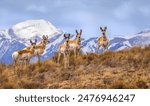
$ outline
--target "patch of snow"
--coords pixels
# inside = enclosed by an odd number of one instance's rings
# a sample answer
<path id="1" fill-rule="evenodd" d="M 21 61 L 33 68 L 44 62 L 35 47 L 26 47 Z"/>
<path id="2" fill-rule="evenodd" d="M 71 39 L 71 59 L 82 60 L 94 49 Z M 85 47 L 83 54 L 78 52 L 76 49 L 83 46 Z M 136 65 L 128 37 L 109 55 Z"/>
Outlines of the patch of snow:
<path id="1" fill-rule="evenodd" d="M 129 43 L 130 42 L 126 40 L 126 41 L 123 42 L 123 44 L 128 46 L 131 47 L 133 46 Z"/>
<path id="2" fill-rule="evenodd" d="M 122 46 L 115 51 L 118 51 L 122 50 L 129 47 L 126 46 Z"/>
<path id="3" fill-rule="evenodd" d="M 4 30 L 0 30 L 0 35 L 4 35 L 2 36 L 9 39 L 11 39 L 11 38 L 8 33 L 8 30 L 6 29 L 2 29 Z"/>
<path id="4" fill-rule="evenodd" d="M 112 47 L 116 46 L 118 43 L 114 43 L 112 44 L 107 48 L 110 49 Z"/>
<path id="5" fill-rule="evenodd" d="M 13 26 L 12 28 L 15 34 L 20 37 L 23 38 L 28 38 L 38 35 L 40 36 L 45 35 L 51 35 L 49 36 L 54 35 L 60 32 L 56 29 L 57 28 L 50 23 L 50 22 L 43 20 L 28 20 L 23 22 L 22 22 Z"/>

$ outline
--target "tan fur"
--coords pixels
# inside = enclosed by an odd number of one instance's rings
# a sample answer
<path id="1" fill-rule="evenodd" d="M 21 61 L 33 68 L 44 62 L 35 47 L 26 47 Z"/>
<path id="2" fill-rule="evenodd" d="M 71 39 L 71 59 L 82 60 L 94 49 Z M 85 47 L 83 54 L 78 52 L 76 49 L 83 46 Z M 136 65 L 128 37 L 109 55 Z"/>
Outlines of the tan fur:
<path id="1" fill-rule="evenodd" d="M 46 45 L 42 44 L 41 45 L 37 45 L 35 49 L 45 49 L 46 47 Z"/>
<path id="2" fill-rule="evenodd" d="M 79 33 L 76 29 L 76 38 L 74 40 L 70 40 L 69 43 L 70 52 L 71 51 L 75 52 L 74 53 L 74 59 L 78 56 L 80 51 L 81 45 L 81 41 L 82 29 L 81 29 Z"/>
<path id="3" fill-rule="evenodd" d="M 66 44 L 63 44 L 59 46 L 59 49 L 64 48 L 66 48 Z"/>
<path id="4" fill-rule="evenodd" d="M 108 43 L 109 41 L 106 35 L 106 31 L 107 27 L 104 28 L 104 30 L 101 26 L 100 29 L 101 30 L 103 35 L 98 38 L 98 43 L 97 54 L 100 47 L 101 47 L 105 48 L 103 49 L 106 50 L 108 49 Z"/>
<path id="5" fill-rule="evenodd" d="M 48 40 L 48 36 L 43 35 L 42 37 L 42 41 L 37 45 L 36 44 L 35 51 L 35 55 L 38 56 L 38 63 L 40 63 L 40 57 L 44 52 L 45 48 L 46 50 L 46 45 L 49 41 Z"/>
<path id="6" fill-rule="evenodd" d="M 102 36 L 98 38 L 98 41 L 99 43 L 104 41 L 108 41 L 109 40 L 105 37 Z"/>
<path id="7" fill-rule="evenodd" d="M 21 55 L 25 53 L 35 54 L 30 50 L 29 51 L 29 47 L 27 50 L 18 50 L 17 52 Z"/>
<path id="8" fill-rule="evenodd" d="M 70 39 L 69 44 L 73 43 L 77 44 L 77 41 L 75 40 L 71 40 Z"/>
<path id="9" fill-rule="evenodd" d="M 26 62 L 26 64 L 29 64 L 30 60 L 32 57 L 33 55 L 34 57 L 34 51 L 36 44 L 37 40 L 36 39 L 34 44 L 30 39 L 31 46 L 28 47 L 21 50 L 19 50 L 15 51 L 12 55 L 12 57 L 14 60 L 14 65 L 16 66 L 18 62 L 19 64 L 21 60 L 23 63 Z"/>
<path id="10" fill-rule="evenodd" d="M 59 65 L 61 54 L 65 55 L 64 56 L 64 66 L 65 68 L 69 67 L 69 47 L 70 37 L 70 33 L 67 37 L 64 33 L 65 43 L 59 46 L 58 51 L 58 58 L 57 62 Z"/>

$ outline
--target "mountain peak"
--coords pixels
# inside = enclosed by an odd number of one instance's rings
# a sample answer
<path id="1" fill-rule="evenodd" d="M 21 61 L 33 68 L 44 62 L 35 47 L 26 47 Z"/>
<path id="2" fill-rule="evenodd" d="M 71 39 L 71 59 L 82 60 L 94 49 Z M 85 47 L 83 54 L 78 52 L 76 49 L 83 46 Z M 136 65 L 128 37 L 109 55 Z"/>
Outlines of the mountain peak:
<path id="1" fill-rule="evenodd" d="M 150 33 L 150 27 L 145 29 L 144 30 L 137 33 L 137 34 Z"/>
<path id="2" fill-rule="evenodd" d="M 0 30 L 0 35 L 1 37 L 5 37 L 9 39 L 11 39 L 11 38 L 8 33 L 8 30 L 6 29 L 2 29 L 4 30 Z"/>
<path id="3" fill-rule="evenodd" d="M 59 32 L 56 27 L 49 22 L 45 20 L 41 19 L 42 20 L 28 20 L 17 24 L 12 27 L 12 29 L 14 32 L 14 34 L 21 38 L 30 38 L 37 35 L 41 36 L 44 35 L 48 35 L 50 36 L 55 34 Z"/>

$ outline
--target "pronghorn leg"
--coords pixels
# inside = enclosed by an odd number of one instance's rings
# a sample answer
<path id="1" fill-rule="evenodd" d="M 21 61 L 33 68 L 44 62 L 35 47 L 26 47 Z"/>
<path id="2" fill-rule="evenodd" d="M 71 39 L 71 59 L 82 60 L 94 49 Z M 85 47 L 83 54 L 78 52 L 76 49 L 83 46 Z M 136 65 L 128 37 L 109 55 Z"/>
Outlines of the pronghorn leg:
<path id="1" fill-rule="evenodd" d="M 77 56 L 81 55 L 80 54 L 80 48 L 78 48 L 77 51 Z"/>
<path id="2" fill-rule="evenodd" d="M 25 64 L 27 67 L 28 63 L 28 59 L 25 59 Z"/>
<path id="3" fill-rule="evenodd" d="M 67 68 L 67 58 L 65 52 L 64 55 L 64 68 Z"/>
<path id="4" fill-rule="evenodd" d="M 76 49 L 74 49 L 74 59 L 76 59 Z"/>
<path id="5" fill-rule="evenodd" d="M 76 49 L 76 59 L 78 56 L 78 49 Z"/>
<path id="6" fill-rule="evenodd" d="M 68 53 L 69 57 L 71 53 L 69 50 Z"/>
<path id="7" fill-rule="evenodd" d="M 38 55 L 38 64 L 40 64 L 40 55 Z"/>
<path id="8" fill-rule="evenodd" d="M 105 47 L 103 46 L 102 45 L 103 49 L 102 53 L 106 52 L 105 51 Z"/>
<path id="9" fill-rule="evenodd" d="M 17 62 L 18 61 L 14 60 L 13 65 L 16 66 Z"/>
<path id="10" fill-rule="evenodd" d="M 14 75 L 18 77 L 19 77 L 18 70 L 19 63 L 19 59 L 17 59 L 19 58 L 15 59 L 13 64 L 14 66 Z"/>
<path id="11" fill-rule="evenodd" d="M 31 64 L 30 63 L 30 59 L 27 59 L 27 65 Z"/>
<path id="12" fill-rule="evenodd" d="M 101 46 L 99 44 L 97 49 L 96 52 L 97 54 L 99 50 L 99 49 Z"/>
<path id="13" fill-rule="evenodd" d="M 57 62 L 59 65 L 60 61 L 61 53 L 59 51 L 58 56 Z"/>
<path id="14" fill-rule="evenodd" d="M 69 62 L 70 64 L 69 59 L 69 54 L 68 52 L 67 59 L 67 67 L 69 67 Z"/>
<path id="15" fill-rule="evenodd" d="M 107 42 L 106 49 L 108 52 L 108 44 Z"/>
<path id="16" fill-rule="evenodd" d="M 14 71 L 14 75 L 16 74 L 16 70 L 15 72 L 16 68 L 17 62 L 15 59 L 13 63 Z"/>
<path id="17" fill-rule="evenodd" d="M 79 56 L 80 50 L 81 49 L 77 49 L 77 56 Z"/>
<path id="18" fill-rule="evenodd" d="M 106 45 L 105 49 L 104 53 L 105 52 L 109 49 L 108 48 Z"/>
<path id="19" fill-rule="evenodd" d="M 108 43 L 107 45 L 103 45 L 104 49 L 104 51 L 105 53 L 108 49 Z"/>

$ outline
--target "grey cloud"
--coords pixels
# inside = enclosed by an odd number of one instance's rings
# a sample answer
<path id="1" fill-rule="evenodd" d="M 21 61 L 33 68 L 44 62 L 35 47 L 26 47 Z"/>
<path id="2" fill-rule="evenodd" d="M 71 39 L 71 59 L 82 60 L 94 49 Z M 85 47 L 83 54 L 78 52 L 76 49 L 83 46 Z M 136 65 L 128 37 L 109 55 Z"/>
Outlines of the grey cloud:
<path id="1" fill-rule="evenodd" d="M 0 18 L 1 16 L 0 24 L 0 28 L 5 27 L 10 27 L 14 24 L 21 21 L 29 19 L 45 19 L 50 21 L 55 25 L 63 30 L 74 33 L 74 29 L 79 28 L 84 28 L 83 31 L 85 28 L 84 35 L 84 36 L 88 37 L 93 36 L 97 36 L 100 34 L 99 30 L 99 26 L 103 26 L 107 25 L 109 30 L 108 31 L 109 36 L 112 37 L 113 35 L 120 34 L 129 34 L 134 33 L 145 28 L 149 27 L 150 23 L 149 24 L 150 11 L 149 13 L 150 7 L 150 0 L 1 0 L 0 7 Z"/>

